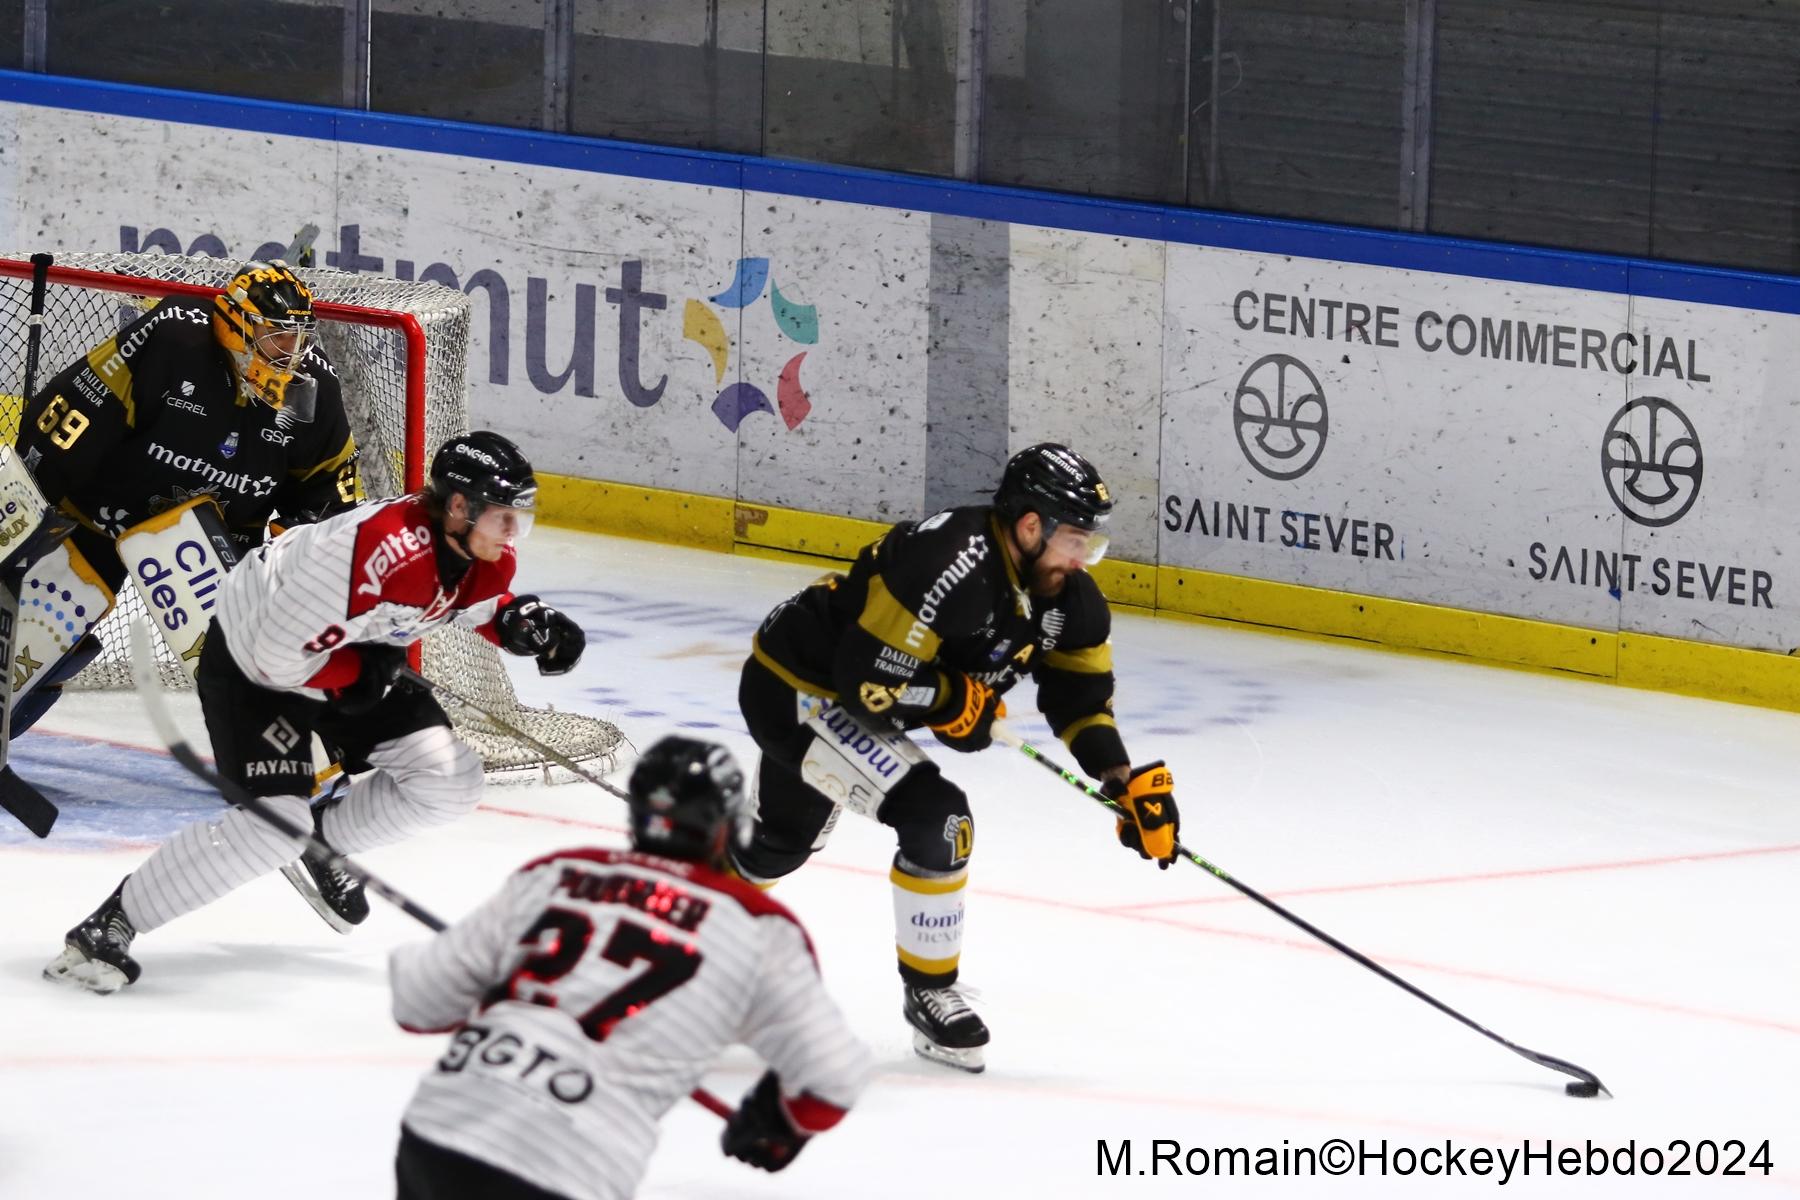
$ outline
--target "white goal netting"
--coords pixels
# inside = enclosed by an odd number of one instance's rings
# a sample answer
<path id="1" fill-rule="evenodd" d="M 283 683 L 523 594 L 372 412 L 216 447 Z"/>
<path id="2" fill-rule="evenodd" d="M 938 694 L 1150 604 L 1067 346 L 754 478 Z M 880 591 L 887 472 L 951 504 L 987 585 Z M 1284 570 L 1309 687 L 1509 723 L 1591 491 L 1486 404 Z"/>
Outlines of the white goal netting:
<path id="1" fill-rule="evenodd" d="M 313 291 L 318 307 L 321 339 L 339 374 L 368 494 L 389 497 L 420 486 L 432 447 L 468 428 L 465 380 L 471 313 L 468 296 L 445 286 L 318 268 L 295 268 Z M 38 386 L 162 297 L 198 287 L 216 291 L 243 265 L 230 260 L 150 254 L 59 254 L 50 270 L 35 380 Z M 441 629 L 424 639 L 423 671 L 571 759 L 611 761 L 623 739 L 618 727 L 597 718 L 521 705 L 492 645 L 460 629 Z M 22 407 L 32 283 L 28 253 L 0 257 L 0 435 L 11 444 Z M 113 612 L 98 629 L 106 652 L 70 686 L 123 690 L 131 687 L 127 623 L 145 610 L 135 588 L 125 584 Z M 446 701 L 459 734 L 481 753 L 491 772 L 545 766 L 542 753 Z M 191 688 L 191 679 L 158 638 L 159 667 L 167 688 Z M 423 344 L 422 361 L 411 349 Z"/>

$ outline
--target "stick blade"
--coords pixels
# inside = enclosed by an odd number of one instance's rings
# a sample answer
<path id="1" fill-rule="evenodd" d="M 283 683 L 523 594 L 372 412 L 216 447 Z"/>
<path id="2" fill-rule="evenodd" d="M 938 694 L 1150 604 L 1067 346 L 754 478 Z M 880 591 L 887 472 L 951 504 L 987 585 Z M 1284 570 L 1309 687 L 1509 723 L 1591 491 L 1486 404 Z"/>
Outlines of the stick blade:
<path id="1" fill-rule="evenodd" d="M 0 807 L 18 819 L 32 834 L 41 839 L 47 837 L 59 815 L 59 809 L 39 792 L 35 787 L 16 774 L 10 766 L 0 767 Z"/>

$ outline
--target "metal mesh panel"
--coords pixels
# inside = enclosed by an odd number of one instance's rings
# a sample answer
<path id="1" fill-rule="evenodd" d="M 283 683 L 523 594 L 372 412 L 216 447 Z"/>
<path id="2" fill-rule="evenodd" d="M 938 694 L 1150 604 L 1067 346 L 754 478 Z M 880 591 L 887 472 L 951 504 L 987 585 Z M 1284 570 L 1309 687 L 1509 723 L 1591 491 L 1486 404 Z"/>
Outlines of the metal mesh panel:
<path id="1" fill-rule="evenodd" d="M 222 289 L 242 264 L 221 259 L 143 254 L 74 254 L 58 257 L 55 266 L 129 277 L 128 292 L 52 281 L 47 292 L 36 383 L 40 384 L 171 290 L 156 287 L 158 280 Z M 426 350 L 422 445 L 428 449 L 468 428 L 465 383 L 471 304 L 462 292 L 431 283 L 409 282 L 324 268 L 298 268 L 318 301 L 362 310 L 409 313 L 424 331 Z M 406 339 L 401 331 L 321 315 L 321 338 L 341 378 L 352 430 L 361 449 L 363 481 L 371 496 L 394 496 L 406 490 L 408 395 Z M 600 719 L 521 705 L 494 648 L 478 635 L 446 627 L 425 637 L 422 669 L 503 719 L 576 760 L 610 760 L 623 738 L 618 728 Z M 21 413 L 30 279 L 0 274 L 0 433 L 11 443 Z M 130 688 L 127 623 L 146 611 L 135 587 L 123 586 L 114 610 L 98 630 L 106 652 L 70 686 L 109 689 Z M 481 753 L 489 771 L 527 769 L 546 765 L 542 754 L 448 703 L 459 734 Z M 157 643 L 162 678 L 169 689 L 191 687 L 191 679 L 159 637 Z"/>

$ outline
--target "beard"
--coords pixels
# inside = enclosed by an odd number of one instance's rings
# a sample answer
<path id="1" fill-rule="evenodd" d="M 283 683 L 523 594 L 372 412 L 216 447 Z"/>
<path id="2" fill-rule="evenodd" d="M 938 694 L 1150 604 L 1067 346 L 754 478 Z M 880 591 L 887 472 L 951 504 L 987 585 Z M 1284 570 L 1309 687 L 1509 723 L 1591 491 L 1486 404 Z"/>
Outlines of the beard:
<path id="1" fill-rule="evenodd" d="M 1071 572 L 1070 568 L 1048 566 L 1041 556 L 1031 564 L 1030 579 L 1030 592 L 1034 595 L 1045 597 L 1055 597 L 1062 591 Z"/>

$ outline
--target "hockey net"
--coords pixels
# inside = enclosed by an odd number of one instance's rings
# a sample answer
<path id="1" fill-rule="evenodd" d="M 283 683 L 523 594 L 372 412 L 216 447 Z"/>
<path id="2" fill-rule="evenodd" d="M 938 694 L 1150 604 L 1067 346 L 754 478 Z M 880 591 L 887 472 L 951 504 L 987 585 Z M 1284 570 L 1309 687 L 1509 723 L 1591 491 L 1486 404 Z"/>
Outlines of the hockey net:
<path id="1" fill-rule="evenodd" d="M 465 383 L 471 316 L 470 300 L 461 291 L 434 284 L 316 268 L 295 268 L 313 292 L 322 341 L 338 373 L 369 496 L 395 496 L 422 486 L 431 448 L 469 427 Z M 59 254 L 49 272 L 35 382 L 41 384 L 164 296 L 179 294 L 211 299 L 242 267 L 232 260 L 154 254 Z M 623 740 L 619 728 L 601 719 L 521 704 L 492 644 L 462 629 L 442 628 L 424 638 L 422 670 L 570 759 L 611 762 Z M 0 436 L 13 443 L 23 404 L 32 267 L 26 254 L 0 257 Z M 105 652 L 69 686 L 73 688 L 130 689 L 128 623 L 146 612 L 141 598 L 129 583 L 121 586 L 115 608 L 98 629 Z M 548 765 L 542 754 L 452 703 L 446 705 L 460 735 L 480 752 L 489 771 L 519 771 Z M 166 688 L 191 688 L 187 672 L 158 636 L 159 669 Z"/>

